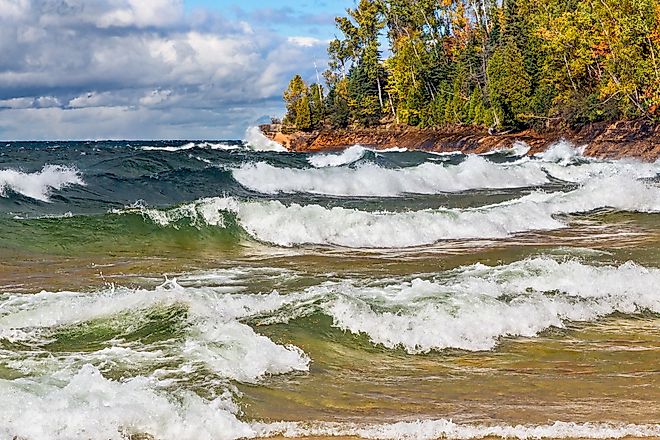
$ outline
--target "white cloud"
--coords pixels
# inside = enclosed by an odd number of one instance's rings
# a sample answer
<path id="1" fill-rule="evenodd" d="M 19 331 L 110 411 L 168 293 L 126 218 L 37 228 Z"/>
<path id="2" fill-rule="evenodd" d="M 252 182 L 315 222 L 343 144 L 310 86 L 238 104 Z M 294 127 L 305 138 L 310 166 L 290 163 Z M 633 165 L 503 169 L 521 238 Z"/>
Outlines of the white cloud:
<path id="1" fill-rule="evenodd" d="M 299 46 L 306 47 L 312 47 L 321 45 L 325 46 L 328 42 L 327 41 L 318 39 L 313 37 L 299 36 L 288 37 L 288 42 Z"/>
<path id="2" fill-rule="evenodd" d="M 242 22 L 231 23 L 211 14 L 201 19 L 184 16 L 182 0 L 0 0 L 0 87 L 0 138 L 49 137 L 46 132 L 37 133 L 34 128 L 37 123 L 41 130 L 51 130 L 53 137 L 90 138 L 92 128 L 98 129 L 101 137 L 129 137 L 144 133 L 154 136 L 188 137 L 197 133 L 228 133 L 224 118 L 218 116 L 232 111 L 231 132 L 239 136 L 250 121 L 268 114 L 279 115 L 282 111 L 281 94 L 292 75 L 299 72 L 310 80 L 314 80 L 314 61 L 320 66 L 325 64 L 325 42 L 304 36 L 287 38 Z M 94 117 L 103 118 L 104 124 L 95 124 Z"/>
<path id="3" fill-rule="evenodd" d="M 33 98 L 22 97 L 20 98 L 15 98 L 3 100 L 0 100 L 0 108 L 19 109 L 31 108 L 33 106 L 35 99 Z"/>
<path id="4" fill-rule="evenodd" d="M 139 99 L 139 103 L 144 106 L 153 106 L 161 104 L 169 99 L 172 95 L 172 90 L 155 90 Z"/>

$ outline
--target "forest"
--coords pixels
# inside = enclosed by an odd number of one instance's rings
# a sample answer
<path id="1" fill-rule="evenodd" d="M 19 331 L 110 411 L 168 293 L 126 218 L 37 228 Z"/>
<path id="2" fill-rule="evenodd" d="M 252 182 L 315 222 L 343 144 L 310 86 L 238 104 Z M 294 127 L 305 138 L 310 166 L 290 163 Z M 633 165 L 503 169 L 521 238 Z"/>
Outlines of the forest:
<path id="1" fill-rule="evenodd" d="M 329 64 L 323 75 L 324 83 L 306 84 L 300 75 L 294 76 L 284 94 L 287 110 L 283 123 L 285 129 L 308 131 L 323 127 L 365 127 L 393 123 L 427 128 L 456 124 L 503 130 L 557 126 L 577 126 L 591 122 L 641 118 L 660 119 L 660 2 L 652 0 L 360 0 L 345 15 L 336 18 L 337 37 L 328 44 Z"/>

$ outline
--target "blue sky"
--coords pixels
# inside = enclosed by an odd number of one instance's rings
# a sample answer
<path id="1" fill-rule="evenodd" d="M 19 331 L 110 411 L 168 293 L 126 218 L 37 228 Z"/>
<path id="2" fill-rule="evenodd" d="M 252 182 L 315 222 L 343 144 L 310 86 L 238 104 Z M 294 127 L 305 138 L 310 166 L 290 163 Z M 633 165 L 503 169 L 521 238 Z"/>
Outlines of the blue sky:
<path id="1" fill-rule="evenodd" d="M 315 62 L 322 70 L 327 62 L 326 45 L 335 34 L 333 18 L 355 4 L 353 0 L 284 2 L 271 0 L 95 0 L 0 0 L 0 140 L 75 139 L 208 139 L 241 138 L 246 128 L 270 116 L 280 116 L 283 112 L 282 93 L 293 73 L 300 73 L 311 82 L 315 77 Z"/>
<path id="2" fill-rule="evenodd" d="M 286 2 L 271 0 L 246 0 L 242 1 L 226 0 L 187 0 L 185 4 L 186 11 L 191 12 L 197 9 L 215 10 L 233 20 L 245 20 L 261 26 L 273 28 L 283 35 L 293 36 L 302 35 L 315 36 L 328 39 L 335 35 L 334 18 L 337 14 L 342 14 L 345 9 L 354 5 L 354 0 L 345 0 L 327 1 L 323 0 L 295 1 Z"/>

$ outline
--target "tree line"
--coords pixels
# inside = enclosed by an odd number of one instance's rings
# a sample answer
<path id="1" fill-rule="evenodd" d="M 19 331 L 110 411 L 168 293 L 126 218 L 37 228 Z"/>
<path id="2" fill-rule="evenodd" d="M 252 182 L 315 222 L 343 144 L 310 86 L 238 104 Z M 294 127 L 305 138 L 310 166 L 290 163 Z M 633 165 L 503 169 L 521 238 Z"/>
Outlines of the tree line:
<path id="1" fill-rule="evenodd" d="M 330 63 L 324 74 L 325 84 L 306 84 L 298 74 L 293 78 L 284 94 L 287 110 L 283 123 L 291 129 L 310 130 L 321 127 L 372 126 L 388 122 L 424 127 L 461 124 L 501 130 L 562 124 L 577 125 L 593 121 L 660 117 L 660 3 L 656 0 L 361 0 L 343 16 L 335 19 L 339 36 L 330 42 L 328 49 Z"/>

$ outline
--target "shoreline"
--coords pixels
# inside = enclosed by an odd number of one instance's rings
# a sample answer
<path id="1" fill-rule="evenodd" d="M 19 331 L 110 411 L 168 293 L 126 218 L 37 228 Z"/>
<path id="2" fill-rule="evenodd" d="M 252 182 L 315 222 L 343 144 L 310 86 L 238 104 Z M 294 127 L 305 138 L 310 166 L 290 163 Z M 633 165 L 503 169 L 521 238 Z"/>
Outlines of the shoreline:
<path id="1" fill-rule="evenodd" d="M 542 131 L 531 129 L 515 132 L 490 135 L 485 129 L 469 126 L 451 126 L 425 129 L 405 126 L 385 125 L 370 128 L 322 129 L 309 132 L 283 133 L 280 125 L 268 124 L 259 126 L 262 133 L 269 139 L 282 145 L 288 150 L 294 152 L 322 152 L 339 151 L 357 144 L 378 150 L 396 148 L 444 153 L 459 152 L 470 154 L 481 154 L 512 147 L 515 142 L 525 142 L 530 148 L 527 154 L 532 155 L 543 151 L 553 144 L 562 140 L 568 141 L 578 146 L 586 146 L 584 153 L 587 156 L 608 159 L 632 158 L 652 162 L 660 159 L 660 124 L 641 120 L 589 124 L 575 130 L 561 129 Z"/>

